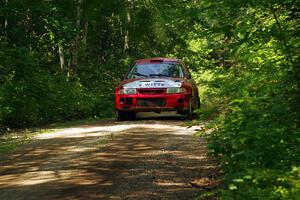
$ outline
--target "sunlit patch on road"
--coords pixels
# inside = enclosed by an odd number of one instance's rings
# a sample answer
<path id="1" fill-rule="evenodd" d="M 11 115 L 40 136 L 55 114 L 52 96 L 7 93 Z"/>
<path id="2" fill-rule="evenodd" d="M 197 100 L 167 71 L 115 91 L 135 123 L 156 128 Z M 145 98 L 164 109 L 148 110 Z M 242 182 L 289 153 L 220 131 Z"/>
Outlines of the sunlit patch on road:
<path id="1" fill-rule="evenodd" d="M 186 128 L 183 121 L 149 119 L 130 122 L 102 121 L 97 124 L 62 129 L 38 135 L 35 141 L 2 158 L 0 172 L 0 199 L 26 199 L 28 193 L 32 194 L 31 199 L 38 199 L 42 196 L 49 199 L 63 199 L 67 197 L 71 199 L 88 199 L 92 198 L 113 199 L 122 199 L 126 198 L 147 199 L 154 197 L 165 199 L 183 198 L 192 199 L 199 191 L 188 183 L 197 178 L 211 176 L 211 172 L 215 170 L 214 162 L 209 159 L 204 141 L 194 136 L 195 131 L 200 127 Z"/>

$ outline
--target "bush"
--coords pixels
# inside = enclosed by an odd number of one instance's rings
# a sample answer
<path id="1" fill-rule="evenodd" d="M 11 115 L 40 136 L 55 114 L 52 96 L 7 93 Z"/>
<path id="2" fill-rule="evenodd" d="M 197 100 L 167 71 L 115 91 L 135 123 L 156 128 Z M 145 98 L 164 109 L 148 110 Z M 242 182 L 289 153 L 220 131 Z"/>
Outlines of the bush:
<path id="1" fill-rule="evenodd" d="M 13 48 L 9 50 L 1 51 L 0 58 L 3 62 L 0 69 L 3 76 L 1 77 L 0 96 L 0 122 L 1 126 L 20 127 L 36 125 L 43 123 L 66 120 L 76 119 L 80 119 L 88 117 L 102 117 L 111 115 L 113 108 L 111 94 L 99 95 L 98 91 L 94 90 L 89 90 L 81 84 L 80 79 L 67 80 L 67 78 L 60 76 L 54 76 L 48 71 L 39 67 L 33 56 L 25 49 L 20 48 L 16 49 Z"/>
<path id="2" fill-rule="evenodd" d="M 221 114 L 216 120 L 216 126 L 214 131 L 209 137 L 209 146 L 212 150 L 212 153 L 219 158 L 226 173 L 225 178 L 226 185 L 222 193 L 225 199 L 295 199 L 300 197 L 300 178 L 299 163 L 300 147 L 299 149 L 300 136 L 298 112 L 293 101 L 294 95 L 291 91 L 291 82 L 287 83 L 285 80 L 286 74 L 278 71 L 276 82 L 270 74 L 243 71 L 245 72 L 239 74 L 239 78 L 234 77 L 232 72 L 228 72 L 227 76 L 220 76 L 213 81 L 212 85 L 218 85 L 220 98 L 225 96 L 224 100 L 229 104 L 223 110 Z"/>

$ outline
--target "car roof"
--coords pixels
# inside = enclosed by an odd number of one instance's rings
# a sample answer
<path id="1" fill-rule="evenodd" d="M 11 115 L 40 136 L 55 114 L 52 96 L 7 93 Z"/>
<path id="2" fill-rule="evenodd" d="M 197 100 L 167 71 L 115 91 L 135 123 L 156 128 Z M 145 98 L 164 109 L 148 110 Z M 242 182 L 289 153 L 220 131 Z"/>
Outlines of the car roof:
<path id="1" fill-rule="evenodd" d="M 175 58 L 170 58 L 156 57 L 152 57 L 154 58 L 140 59 L 135 61 L 136 64 L 148 63 L 155 62 L 180 62 L 180 60 Z"/>

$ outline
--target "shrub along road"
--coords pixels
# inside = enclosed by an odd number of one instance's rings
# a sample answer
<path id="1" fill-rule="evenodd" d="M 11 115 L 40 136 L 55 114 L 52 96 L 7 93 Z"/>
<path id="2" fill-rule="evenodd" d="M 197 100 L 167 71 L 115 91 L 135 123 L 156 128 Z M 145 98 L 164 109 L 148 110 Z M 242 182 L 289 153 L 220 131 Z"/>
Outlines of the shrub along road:
<path id="1" fill-rule="evenodd" d="M 22 146 L 14 151 L 0 157 L 0 199 L 6 200 L 29 199 L 160 199 L 194 199 L 208 187 L 215 187 L 213 182 L 195 188 L 192 183 L 209 180 L 217 174 L 217 168 L 213 160 L 208 157 L 205 141 L 193 135 L 198 127 L 187 128 L 183 126 L 184 122 L 176 118 L 160 119 L 153 118 L 146 120 L 142 119 L 130 122 L 118 122 L 111 120 L 101 121 L 92 125 L 87 125 L 68 128 L 49 133 L 40 134 L 30 143 Z"/>

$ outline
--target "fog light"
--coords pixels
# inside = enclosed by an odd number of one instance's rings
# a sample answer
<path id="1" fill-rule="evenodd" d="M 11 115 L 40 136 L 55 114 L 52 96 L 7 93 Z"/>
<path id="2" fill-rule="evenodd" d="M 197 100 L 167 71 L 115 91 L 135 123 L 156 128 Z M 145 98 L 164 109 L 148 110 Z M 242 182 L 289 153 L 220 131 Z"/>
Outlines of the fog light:
<path id="1" fill-rule="evenodd" d="M 124 102 L 125 104 L 126 100 L 125 98 L 121 98 L 120 97 L 119 102 L 123 104 Z"/>
<path id="2" fill-rule="evenodd" d="M 181 104 L 185 101 L 181 98 L 180 98 L 176 100 L 178 101 L 177 102 Z"/>

